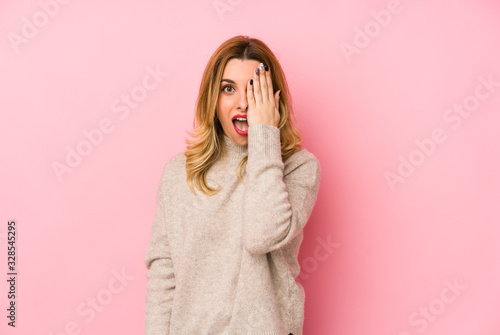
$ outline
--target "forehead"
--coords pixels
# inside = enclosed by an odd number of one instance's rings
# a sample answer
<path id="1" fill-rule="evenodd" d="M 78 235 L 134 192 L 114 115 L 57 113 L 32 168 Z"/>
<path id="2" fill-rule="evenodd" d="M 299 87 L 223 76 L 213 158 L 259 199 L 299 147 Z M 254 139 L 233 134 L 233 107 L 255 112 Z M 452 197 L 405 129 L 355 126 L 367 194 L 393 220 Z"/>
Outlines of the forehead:
<path id="1" fill-rule="evenodd" d="M 259 66 L 260 62 L 253 60 L 242 60 L 232 58 L 234 59 L 229 60 L 226 65 L 223 74 L 223 79 L 231 79 L 235 81 L 245 81 L 253 77 L 253 73 L 258 66 Z"/>

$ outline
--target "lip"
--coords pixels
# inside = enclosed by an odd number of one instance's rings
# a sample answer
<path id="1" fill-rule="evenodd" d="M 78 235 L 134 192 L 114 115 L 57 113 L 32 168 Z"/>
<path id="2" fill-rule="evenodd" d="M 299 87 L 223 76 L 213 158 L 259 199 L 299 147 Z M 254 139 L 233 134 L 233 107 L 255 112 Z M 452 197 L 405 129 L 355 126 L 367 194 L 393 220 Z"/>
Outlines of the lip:
<path id="1" fill-rule="evenodd" d="M 247 119 L 247 115 L 242 114 L 238 114 L 234 116 L 233 116 L 232 120 L 234 121 L 235 118 L 240 117 Z"/>
<path id="2" fill-rule="evenodd" d="M 248 135 L 248 130 L 244 131 L 244 132 L 239 130 L 233 122 L 233 126 L 236 132 L 240 135 L 244 136 Z M 238 117 L 242 117 L 246 119 L 247 117 L 247 115 L 242 114 L 238 114 L 234 116 L 233 115 L 232 121 L 234 121 L 234 119 Z"/>

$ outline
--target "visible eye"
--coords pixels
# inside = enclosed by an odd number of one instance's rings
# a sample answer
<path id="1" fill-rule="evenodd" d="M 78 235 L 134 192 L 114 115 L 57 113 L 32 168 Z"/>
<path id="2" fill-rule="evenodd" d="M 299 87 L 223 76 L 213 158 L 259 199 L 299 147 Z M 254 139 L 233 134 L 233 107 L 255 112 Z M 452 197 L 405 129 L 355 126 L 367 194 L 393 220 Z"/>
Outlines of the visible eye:
<path id="1" fill-rule="evenodd" d="M 228 93 L 232 93 L 227 91 L 226 92 L 226 88 L 231 88 L 234 92 L 234 87 L 231 85 L 225 85 L 222 89 L 222 91 Z"/>

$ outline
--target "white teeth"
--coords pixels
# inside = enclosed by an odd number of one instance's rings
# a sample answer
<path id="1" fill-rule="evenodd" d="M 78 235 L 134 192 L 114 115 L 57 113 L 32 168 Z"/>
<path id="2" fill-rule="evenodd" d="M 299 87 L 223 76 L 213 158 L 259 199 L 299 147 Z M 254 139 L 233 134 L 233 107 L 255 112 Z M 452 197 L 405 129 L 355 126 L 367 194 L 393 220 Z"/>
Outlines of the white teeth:
<path id="1" fill-rule="evenodd" d="M 248 119 L 244 118 L 238 117 L 232 120 L 246 121 Z"/>

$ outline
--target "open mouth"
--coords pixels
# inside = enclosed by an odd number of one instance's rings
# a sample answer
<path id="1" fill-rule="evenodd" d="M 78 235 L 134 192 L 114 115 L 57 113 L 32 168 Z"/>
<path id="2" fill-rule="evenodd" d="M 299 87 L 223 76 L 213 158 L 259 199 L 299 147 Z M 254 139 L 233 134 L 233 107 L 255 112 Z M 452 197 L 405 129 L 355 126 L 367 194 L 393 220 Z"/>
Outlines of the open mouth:
<path id="1" fill-rule="evenodd" d="M 239 133 L 245 136 L 248 130 L 248 125 L 247 121 L 246 116 L 240 115 L 235 115 L 232 120 L 235 127 L 235 130 Z"/>

